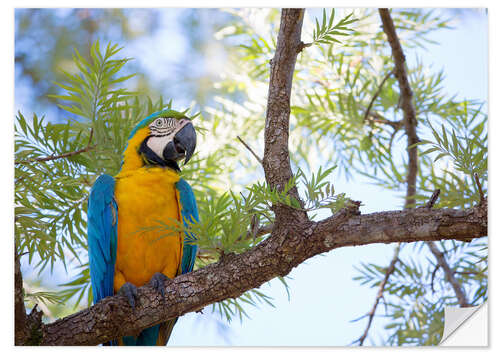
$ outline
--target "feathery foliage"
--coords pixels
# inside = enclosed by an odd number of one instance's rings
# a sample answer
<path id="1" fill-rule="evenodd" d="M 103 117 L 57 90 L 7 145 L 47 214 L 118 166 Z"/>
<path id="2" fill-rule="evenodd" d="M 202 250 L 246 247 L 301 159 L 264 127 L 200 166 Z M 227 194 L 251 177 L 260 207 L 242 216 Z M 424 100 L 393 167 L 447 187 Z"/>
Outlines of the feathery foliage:
<path id="1" fill-rule="evenodd" d="M 313 32 L 313 44 L 317 45 L 322 44 L 328 45 L 333 42 L 342 43 L 338 40 L 332 36 L 347 36 L 354 30 L 346 26 L 357 21 L 357 19 L 353 18 L 352 19 L 353 13 L 349 14 L 342 19 L 335 25 L 333 25 L 335 14 L 335 9 L 332 9 L 331 13 L 327 21 L 326 9 L 323 9 L 323 13 L 321 25 L 319 23 L 317 19 L 315 19 L 316 23 L 316 26 Z"/>

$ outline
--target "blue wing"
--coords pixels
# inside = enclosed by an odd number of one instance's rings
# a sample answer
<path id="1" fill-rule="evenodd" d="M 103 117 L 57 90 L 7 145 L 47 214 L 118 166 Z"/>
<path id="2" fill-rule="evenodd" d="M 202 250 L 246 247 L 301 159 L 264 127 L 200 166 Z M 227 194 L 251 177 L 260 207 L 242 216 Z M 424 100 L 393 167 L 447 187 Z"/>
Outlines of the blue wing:
<path id="1" fill-rule="evenodd" d="M 198 211 L 195 198 L 192 190 L 189 184 L 184 179 L 180 179 L 176 184 L 176 187 L 180 194 L 181 212 L 183 222 L 185 227 L 187 227 L 191 221 L 193 223 L 199 221 Z M 182 274 L 192 271 L 196 257 L 197 249 L 196 241 L 197 241 L 196 237 L 192 234 L 186 232 L 184 239 L 183 254 L 181 265 L 182 270 Z"/>
<path id="2" fill-rule="evenodd" d="M 103 174 L 95 182 L 90 192 L 87 215 L 88 219 L 88 242 L 90 273 L 94 304 L 105 297 L 113 295 L 114 266 L 116 261 L 117 239 L 117 228 L 118 208 L 114 196 L 115 181 L 113 177 Z"/>

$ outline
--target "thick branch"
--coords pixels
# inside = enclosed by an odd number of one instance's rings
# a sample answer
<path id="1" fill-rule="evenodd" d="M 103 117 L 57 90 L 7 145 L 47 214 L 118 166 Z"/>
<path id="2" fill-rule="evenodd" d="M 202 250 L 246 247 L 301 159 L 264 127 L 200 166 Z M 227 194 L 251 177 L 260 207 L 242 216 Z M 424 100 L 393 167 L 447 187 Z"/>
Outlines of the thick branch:
<path id="1" fill-rule="evenodd" d="M 413 197 L 416 193 L 416 184 L 418 165 L 418 157 L 417 148 L 415 145 L 419 141 L 416 130 L 417 122 L 415 109 L 413 103 L 413 93 L 409 81 L 405 61 L 405 57 L 391 17 L 388 9 L 379 9 L 380 17 L 382 21 L 384 31 L 390 44 L 395 65 L 395 74 L 399 84 L 401 105 L 404 115 L 404 124 L 407 137 L 408 155 L 409 156 L 407 178 L 407 190 L 405 207 L 411 207 L 415 205 L 415 200 Z"/>
<path id="2" fill-rule="evenodd" d="M 271 68 L 265 127 L 265 142 L 263 164 L 266 180 L 269 185 L 281 191 L 292 176 L 288 146 L 289 130 L 290 100 L 293 76 L 297 55 L 303 47 L 300 37 L 304 13 L 304 9 L 283 9 L 281 13 L 281 19 L 275 55 L 271 63 Z M 289 220 L 293 215 L 295 219 L 306 221 L 307 215 L 298 211 L 293 212 L 283 206 L 278 206 L 273 208 L 276 214 L 276 221 L 283 222 Z M 294 187 L 289 193 L 300 202 L 298 190 Z M 285 215 L 289 218 L 285 220 Z"/>
<path id="3" fill-rule="evenodd" d="M 376 213 L 357 216 L 353 216 L 353 211 L 344 210 L 329 218 L 316 223 L 295 224 L 291 221 L 285 236 L 273 235 L 252 249 L 242 254 L 228 254 L 220 261 L 192 273 L 182 275 L 166 283 L 166 295 L 164 300 L 149 287 L 139 287 L 139 299 L 137 308 L 133 312 L 125 299 L 119 296 L 105 298 L 93 307 L 44 326 L 42 345 L 96 345 L 124 335 L 130 335 L 145 328 L 174 317 L 199 310 L 208 305 L 231 297 L 235 298 L 250 289 L 255 288 L 277 276 L 285 276 L 294 268 L 310 257 L 341 247 L 379 243 L 430 241 L 449 239 L 468 240 L 487 235 L 487 200 L 479 206 L 463 211 L 448 209 L 430 210 L 423 208 Z"/>

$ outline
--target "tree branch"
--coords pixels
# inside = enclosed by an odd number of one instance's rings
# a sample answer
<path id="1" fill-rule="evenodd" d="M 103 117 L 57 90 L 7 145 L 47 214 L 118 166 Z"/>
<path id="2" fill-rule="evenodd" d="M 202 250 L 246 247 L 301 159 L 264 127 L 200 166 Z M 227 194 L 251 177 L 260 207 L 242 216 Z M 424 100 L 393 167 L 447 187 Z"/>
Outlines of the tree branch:
<path id="1" fill-rule="evenodd" d="M 479 177 L 477 173 L 474 173 L 474 179 L 477 186 L 480 197 L 480 200 L 483 201 L 485 199 L 484 194 L 482 189 L 481 184 L 479 180 Z"/>
<path id="2" fill-rule="evenodd" d="M 408 163 L 407 182 L 407 190 L 405 207 L 413 207 L 415 204 L 416 182 L 418 167 L 418 153 L 415 144 L 419 141 L 416 130 L 417 122 L 415 109 L 412 101 L 413 97 L 413 93 L 410 86 L 407 73 L 404 54 L 391 17 L 388 9 L 379 9 L 380 17 L 382 21 L 384 31 L 390 44 L 395 65 L 394 71 L 398 81 L 400 90 L 401 106 L 404 113 L 404 122 L 407 139 L 407 147 L 409 159 Z"/>
<path id="3" fill-rule="evenodd" d="M 35 305 L 29 315 L 26 312 L 24 301 L 24 295 L 22 275 L 20 268 L 20 258 L 23 254 L 17 254 L 17 247 L 14 252 L 15 264 L 15 284 L 14 288 L 15 316 L 15 345 L 28 345 L 39 344 L 42 336 L 41 330 L 42 326 L 42 322 L 41 320 L 43 313 L 37 309 L 37 305 Z"/>
<path id="4" fill-rule="evenodd" d="M 391 274 L 394 272 L 397 261 L 398 263 L 399 254 L 401 246 L 401 242 L 395 248 L 393 257 L 388 267 L 387 267 L 385 275 L 379 286 L 379 289 L 373 306 L 369 313 L 365 316 L 368 316 L 368 323 L 362 336 L 355 342 L 359 342 L 359 345 L 362 346 L 367 336 L 379 302 L 383 295 L 384 290 L 387 283 Z"/>
<path id="5" fill-rule="evenodd" d="M 379 114 L 375 112 L 370 112 L 368 116 L 366 116 L 364 120 L 369 122 L 371 123 L 375 123 L 387 125 L 391 126 L 394 130 L 395 132 L 399 130 L 403 125 L 403 121 L 392 121 L 385 118 Z"/>
<path id="6" fill-rule="evenodd" d="M 245 141 L 242 140 L 240 136 L 237 136 L 237 138 L 250 152 L 256 159 L 262 166 L 262 160 L 253 150 Z"/>
<path id="7" fill-rule="evenodd" d="M 395 69 L 391 71 L 384 77 L 365 114 L 365 121 L 368 117 L 373 103 L 380 92 L 383 85 L 390 75 L 395 74 L 397 78 L 400 89 L 400 98 L 403 104 L 402 108 L 404 113 L 403 125 L 404 125 L 409 147 L 418 141 L 416 133 L 416 127 L 417 123 L 415 115 L 415 110 L 413 106 L 412 99 L 413 94 L 410 86 L 406 70 L 404 54 L 398 37 L 395 31 L 394 25 L 388 9 L 379 9 L 379 13 L 382 21 L 384 31 L 390 44 L 395 65 Z M 407 175 L 407 191 L 405 197 L 405 208 L 413 207 L 415 203 L 414 195 L 416 194 L 416 182 L 418 170 L 418 160 L 416 147 L 408 148 L 408 155 L 409 161 Z M 379 301 L 383 294 L 384 289 L 387 282 L 394 269 L 400 249 L 400 244 L 396 249 L 394 258 L 389 265 L 384 279 L 380 287 L 371 311 L 368 313 L 369 319 L 367 326 L 363 334 L 358 340 L 360 345 L 364 343 L 371 325 Z M 399 127 L 393 126 L 395 134 Z"/>
<path id="8" fill-rule="evenodd" d="M 388 9 L 379 9 L 380 16 L 383 24 L 383 28 L 386 35 L 391 46 L 393 58 L 395 63 L 395 72 L 399 83 L 401 99 L 401 104 L 404 114 L 404 119 L 405 129 L 408 140 L 408 154 L 409 158 L 407 180 L 407 184 L 406 207 L 410 207 L 415 205 L 415 200 L 412 196 L 416 195 L 416 181 L 418 166 L 418 153 L 415 144 L 419 141 L 416 132 L 417 121 L 415 109 L 412 101 L 413 95 L 409 82 L 405 62 L 405 57 L 391 17 Z M 443 254 L 436 246 L 433 242 L 427 242 L 428 247 L 437 260 L 439 264 L 445 272 L 446 278 L 451 284 L 461 307 L 469 306 L 461 286 L 455 278 L 453 273 Z M 435 191 L 428 203 L 428 208 L 431 208 L 439 195 L 439 191 Z"/>
<path id="9" fill-rule="evenodd" d="M 50 161 L 63 158 L 67 158 L 73 156 L 92 150 L 97 146 L 95 145 L 90 145 L 92 140 L 93 134 L 93 129 L 91 129 L 87 146 L 85 148 L 70 152 L 68 152 L 58 155 L 52 155 L 45 157 L 29 159 L 29 160 L 16 161 L 15 163 L 16 165 L 21 164 L 26 164 L 34 162 L 43 162 Z"/>
<path id="10" fill-rule="evenodd" d="M 388 72 L 379 85 L 368 106 L 365 112 L 364 119 L 364 121 L 368 121 L 367 120 L 374 102 L 379 95 L 383 87 L 383 86 L 387 80 L 393 73 L 395 71 L 391 70 L 392 71 Z"/>
<path id="11" fill-rule="evenodd" d="M 304 13 L 304 9 L 282 9 L 280 27 L 278 35 L 276 51 L 271 63 L 270 76 L 264 137 L 265 141 L 263 163 L 266 181 L 271 187 L 281 191 L 292 176 L 288 146 L 289 132 L 290 100 L 293 76 L 297 55 L 302 49 L 301 32 Z M 286 223 L 290 220 L 308 221 L 307 214 L 282 205 L 274 205 L 273 209 L 276 216 L 276 221 Z M 288 193 L 301 202 L 297 188 L 293 187 Z"/>
<path id="12" fill-rule="evenodd" d="M 460 283 L 456 279 L 453 271 L 450 267 L 444 255 L 438 248 L 434 242 L 426 242 L 430 250 L 435 257 L 438 263 L 438 265 L 442 268 L 445 273 L 446 278 L 451 285 L 454 291 L 459 303 L 460 307 L 467 307 L 472 306 L 468 302 L 464 292 Z"/>
<path id="13" fill-rule="evenodd" d="M 447 239 L 469 240 L 487 235 L 487 201 L 481 204 L 465 211 L 448 209 L 431 210 L 420 208 L 376 213 L 354 216 L 356 208 L 346 209 L 322 221 L 296 225 L 291 221 L 287 236 L 283 238 L 274 234 L 255 247 L 241 254 L 229 254 L 222 260 L 192 273 L 181 275 L 165 284 L 166 293 L 164 299 L 148 286 L 140 287 L 138 303 L 134 311 L 130 307 L 124 297 L 120 296 L 107 297 L 94 306 L 44 326 L 42 344 L 47 345 L 95 345 L 126 335 L 131 335 L 143 329 L 174 317 L 199 310 L 208 305 L 229 298 L 236 298 L 249 289 L 256 288 L 275 277 L 287 275 L 291 270 L 310 257 L 341 247 L 380 243 L 427 241 Z"/>
<path id="14" fill-rule="evenodd" d="M 432 208 L 439 197 L 441 191 L 439 190 L 441 189 L 436 189 L 431 196 L 429 200 L 426 204 L 425 207 L 429 209 L 431 209 Z"/>
<path id="15" fill-rule="evenodd" d="M 20 257 L 17 253 L 17 248 L 14 254 L 15 254 L 15 287 L 14 291 L 15 305 L 15 345 L 23 345 L 26 340 L 28 336 L 27 325 L 27 317 L 24 302 L 23 283 L 22 276 L 20 268 Z"/>

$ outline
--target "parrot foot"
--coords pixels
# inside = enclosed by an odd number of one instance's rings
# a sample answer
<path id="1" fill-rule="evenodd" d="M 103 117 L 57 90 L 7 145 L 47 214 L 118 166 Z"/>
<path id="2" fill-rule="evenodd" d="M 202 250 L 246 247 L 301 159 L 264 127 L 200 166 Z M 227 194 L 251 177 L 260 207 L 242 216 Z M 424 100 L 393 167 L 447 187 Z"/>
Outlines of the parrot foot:
<path id="1" fill-rule="evenodd" d="M 135 309 L 135 304 L 137 297 L 137 287 L 131 283 L 129 282 L 125 282 L 119 290 L 118 293 L 119 294 L 126 297 L 132 309 Z"/>
<path id="2" fill-rule="evenodd" d="M 172 280 L 165 275 L 159 272 L 158 272 L 154 274 L 149 283 L 156 291 L 160 293 L 163 298 L 165 297 L 165 282 L 168 280 Z"/>

